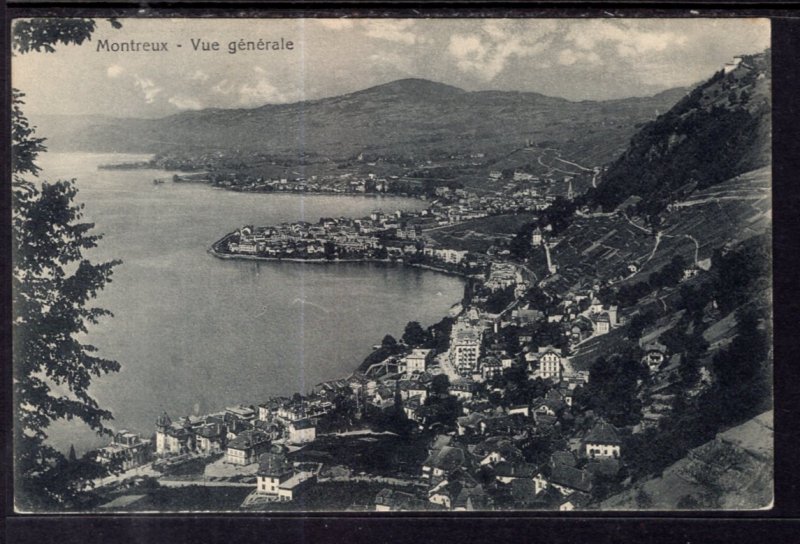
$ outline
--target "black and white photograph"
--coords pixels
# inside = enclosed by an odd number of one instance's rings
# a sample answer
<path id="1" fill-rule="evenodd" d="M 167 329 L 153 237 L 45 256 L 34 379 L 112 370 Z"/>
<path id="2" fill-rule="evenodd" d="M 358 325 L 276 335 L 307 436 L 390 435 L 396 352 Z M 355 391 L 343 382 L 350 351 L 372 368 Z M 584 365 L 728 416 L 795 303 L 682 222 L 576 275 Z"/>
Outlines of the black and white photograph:
<path id="1" fill-rule="evenodd" d="M 373 18 L 344 17 L 180 18 L 128 17 L 30 17 L 11 20 L 11 224 L 13 509 L 16 514 L 280 513 L 485 512 L 765 512 L 774 507 L 772 227 L 772 24 L 767 18 Z"/>

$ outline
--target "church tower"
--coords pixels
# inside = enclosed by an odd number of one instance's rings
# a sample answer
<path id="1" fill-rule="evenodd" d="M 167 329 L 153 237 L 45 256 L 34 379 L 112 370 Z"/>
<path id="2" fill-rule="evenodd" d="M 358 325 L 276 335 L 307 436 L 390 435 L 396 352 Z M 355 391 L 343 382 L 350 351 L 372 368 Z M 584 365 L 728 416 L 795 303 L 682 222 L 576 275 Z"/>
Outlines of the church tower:
<path id="1" fill-rule="evenodd" d="M 534 247 L 537 247 L 542 244 L 543 240 L 543 234 L 540 228 L 539 229 L 538 225 L 532 233 L 531 242 Z"/>
<path id="2" fill-rule="evenodd" d="M 156 453 L 161 454 L 168 453 L 167 448 L 167 431 L 172 424 L 171 420 L 167 413 L 163 412 L 156 420 Z"/>

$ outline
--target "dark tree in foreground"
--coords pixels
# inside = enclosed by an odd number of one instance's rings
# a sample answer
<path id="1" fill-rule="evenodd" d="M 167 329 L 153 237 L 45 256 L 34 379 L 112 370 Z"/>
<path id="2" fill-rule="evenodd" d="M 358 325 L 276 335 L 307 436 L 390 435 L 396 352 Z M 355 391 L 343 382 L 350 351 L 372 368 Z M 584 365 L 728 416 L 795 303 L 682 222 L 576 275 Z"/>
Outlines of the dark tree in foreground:
<path id="1" fill-rule="evenodd" d="M 78 337 L 110 312 L 88 305 L 110 280 L 113 268 L 119 261 L 96 264 L 84 258 L 83 252 L 96 246 L 100 236 L 91 234 L 93 224 L 81 222 L 83 205 L 75 203 L 77 191 L 75 180 L 34 183 L 28 177 L 38 175 L 37 155 L 45 151 L 44 138 L 38 138 L 22 111 L 24 94 L 14 90 L 12 100 L 12 296 L 14 311 L 12 335 L 14 357 L 13 380 L 15 470 L 15 503 L 22 510 L 54 509 L 74 505 L 91 480 L 107 474 L 109 467 L 98 462 L 93 454 L 65 456 L 46 443 L 48 427 L 57 420 L 80 420 L 99 433 L 108 432 L 104 423 L 111 419 L 111 413 L 99 406 L 88 392 L 92 379 L 120 369 L 117 362 L 98 357 L 93 346 L 82 343 Z M 91 20 L 57 19 L 37 19 L 15 23 L 13 31 L 13 45 L 17 53 L 43 50 L 50 52 L 57 43 L 81 43 L 90 37 L 95 25 Z"/>

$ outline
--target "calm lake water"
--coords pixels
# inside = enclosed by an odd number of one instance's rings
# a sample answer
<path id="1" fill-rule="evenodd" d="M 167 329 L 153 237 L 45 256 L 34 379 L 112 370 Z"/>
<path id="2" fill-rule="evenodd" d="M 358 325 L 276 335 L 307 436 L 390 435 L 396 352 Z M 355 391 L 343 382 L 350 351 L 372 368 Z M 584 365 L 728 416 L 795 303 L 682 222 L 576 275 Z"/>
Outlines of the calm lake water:
<path id="1" fill-rule="evenodd" d="M 92 391 L 96 399 L 115 414 L 114 429 L 126 428 L 151 435 L 157 415 L 165 410 L 173 417 L 217 410 L 238 403 L 261 403 L 270 396 L 306 392 L 318 382 L 348 376 L 387 332 L 399 337 L 409 319 L 429 325 L 439 320 L 460 297 L 464 286 L 460 279 L 428 271 L 376 264 L 318 264 L 229 261 L 218 260 L 205 252 L 212 242 L 243 224 L 265 224 L 302 220 L 315 221 L 324 216 L 365 216 L 372 210 L 421 209 L 425 203 L 411 199 L 234 193 L 199 184 L 152 184 L 153 178 L 169 175 L 161 171 L 100 171 L 96 165 L 141 160 L 143 156 L 64 153 L 47 153 L 41 156 L 42 179 L 78 178 L 78 200 L 86 203 L 85 216 L 105 237 L 89 255 L 94 260 L 122 259 L 111 281 L 95 302 L 115 314 L 90 331 L 88 341 L 100 349 L 100 355 L 121 362 L 121 372 L 93 380 Z M 57 447 L 66 448 L 73 442 L 80 451 L 100 443 L 84 426 L 63 424 L 50 429 L 51 440 Z"/>

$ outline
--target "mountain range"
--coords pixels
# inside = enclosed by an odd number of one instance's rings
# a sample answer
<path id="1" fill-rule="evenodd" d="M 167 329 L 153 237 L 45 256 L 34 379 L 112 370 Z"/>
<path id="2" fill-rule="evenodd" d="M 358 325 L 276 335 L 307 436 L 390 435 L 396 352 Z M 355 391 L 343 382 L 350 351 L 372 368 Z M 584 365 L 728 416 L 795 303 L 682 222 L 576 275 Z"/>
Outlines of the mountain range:
<path id="1" fill-rule="evenodd" d="M 403 79 L 345 95 L 281 105 L 266 105 L 252 109 L 208 109 L 184 112 L 158 119 L 117 118 L 98 116 L 31 116 L 51 149 L 57 151 L 128 152 L 180 152 L 191 153 L 217 151 L 290 157 L 304 156 L 340 160 L 364 153 L 368 155 L 423 158 L 443 153 L 484 153 L 488 158 L 531 143 L 558 148 L 564 156 L 580 157 L 593 164 L 607 163 L 623 152 L 630 138 L 641 125 L 667 110 L 686 94 L 686 89 L 676 88 L 651 96 L 602 101 L 571 101 L 530 92 L 486 91 L 469 92 L 452 86 L 421 79 Z"/>

